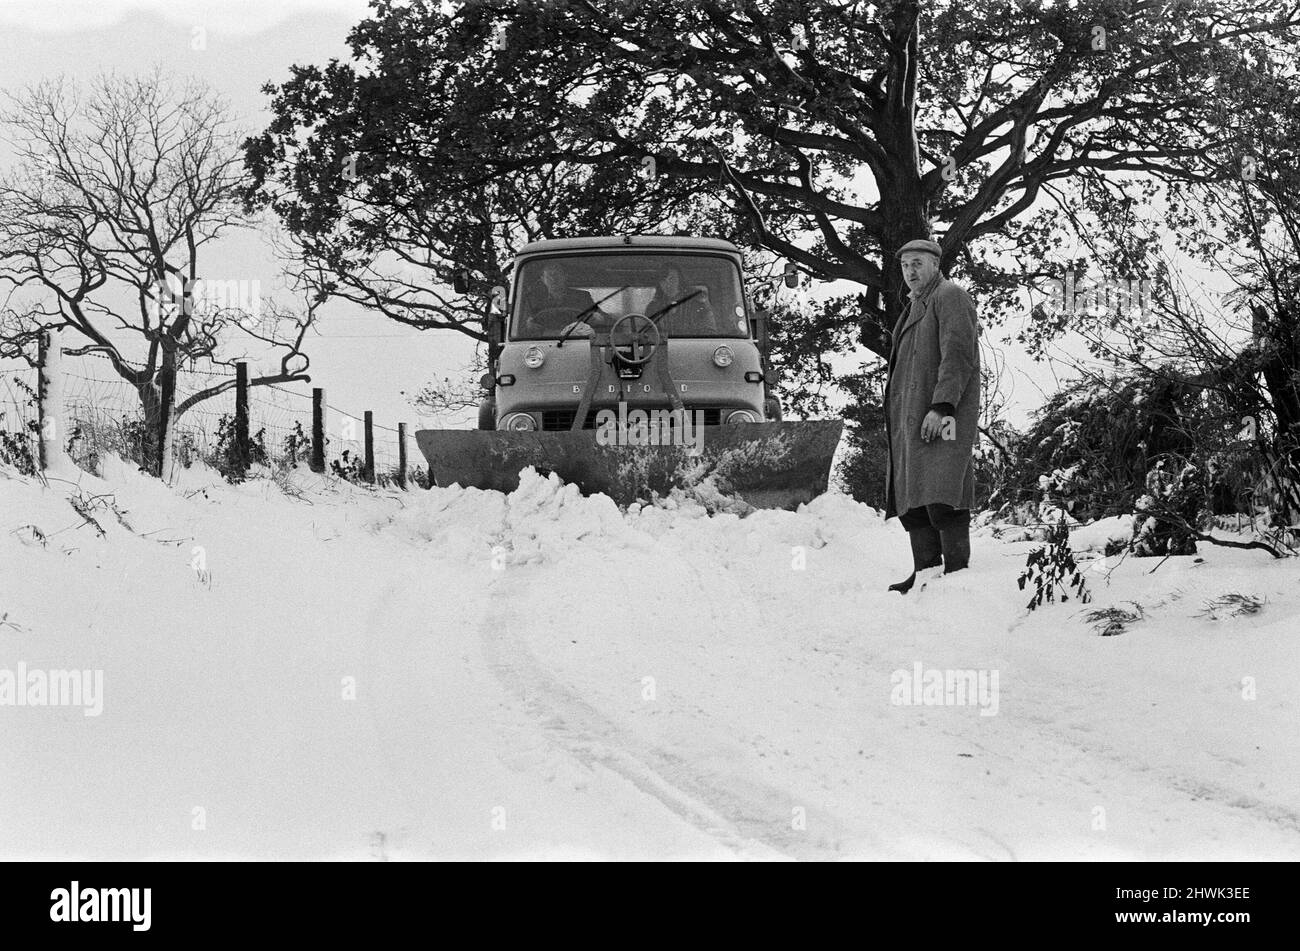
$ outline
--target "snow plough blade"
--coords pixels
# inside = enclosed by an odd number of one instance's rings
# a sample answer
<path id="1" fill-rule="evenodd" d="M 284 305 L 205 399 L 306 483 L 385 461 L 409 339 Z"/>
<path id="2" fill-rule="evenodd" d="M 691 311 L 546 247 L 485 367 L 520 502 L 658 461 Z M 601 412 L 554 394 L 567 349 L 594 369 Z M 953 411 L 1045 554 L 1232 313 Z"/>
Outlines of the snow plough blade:
<path id="1" fill-rule="evenodd" d="M 621 505 L 650 500 L 653 494 L 667 496 L 673 488 L 702 488 L 742 500 L 752 507 L 793 509 L 826 491 L 832 460 L 841 436 L 842 420 L 704 426 L 698 452 L 681 445 L 601 445 L 594 430 L 543 432 L 452 430 L 417 430 L 415 438 L 429 465 L 433 484 L 443 487 L 457 485 L 509 492 L 518 487 L 520 472 L 530 465 L 543 474 L 554 473 L 586 495 L 604 493 Z"/>

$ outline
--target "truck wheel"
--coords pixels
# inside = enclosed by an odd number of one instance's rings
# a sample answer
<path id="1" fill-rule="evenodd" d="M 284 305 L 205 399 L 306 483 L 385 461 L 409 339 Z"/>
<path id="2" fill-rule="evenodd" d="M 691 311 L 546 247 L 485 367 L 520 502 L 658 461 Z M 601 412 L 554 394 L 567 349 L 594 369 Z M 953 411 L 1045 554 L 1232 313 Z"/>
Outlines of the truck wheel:
<path id="1" fill-rule="evenodd" d="M 780 401 L 777 397 L 768 397 L 765 401 L 765 414 L 770 421 L 779 422 L 783 421 L 783 410 Z"/>
<path id="2" fill-rule="evenodd" d="M 489 398 L 481 401 L 478 413 L 478 428 L 481 430 L 495 430 L 496 426 L 494 400 Z"/>

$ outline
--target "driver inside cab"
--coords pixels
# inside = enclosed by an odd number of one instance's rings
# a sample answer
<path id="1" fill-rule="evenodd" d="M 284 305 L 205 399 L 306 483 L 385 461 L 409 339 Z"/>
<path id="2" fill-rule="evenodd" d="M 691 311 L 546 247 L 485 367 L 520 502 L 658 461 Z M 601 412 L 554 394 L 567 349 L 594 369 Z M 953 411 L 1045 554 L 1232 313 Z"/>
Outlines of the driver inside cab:
<path id="1" fill-rule="evenodd" d="M 657 277 L 655 293 L 646 308 L 646 314 L 657 321 L 661 328 L 670 332 L 676 329 L 697 332 L 714 330 L 718 322 L 718 316 L 712 305 L 707 285 L 686 285 L 681 269 L 674 264 L 669 264 L 662 269 Z"/>
<path id="2" fill-rule="evenodd" d="M 559 335 L 565 328 L 593 305 L 594 301 L 589 292 L 569 287 L 569 276 L 564 264 L 558 261 L 548 261 L 541 268 L 541 287 L 528 297 L 526 311 L 526 331 L 531 335 L 550 337 Z M 595 314 L 588 314 L 589 321 Z"/>

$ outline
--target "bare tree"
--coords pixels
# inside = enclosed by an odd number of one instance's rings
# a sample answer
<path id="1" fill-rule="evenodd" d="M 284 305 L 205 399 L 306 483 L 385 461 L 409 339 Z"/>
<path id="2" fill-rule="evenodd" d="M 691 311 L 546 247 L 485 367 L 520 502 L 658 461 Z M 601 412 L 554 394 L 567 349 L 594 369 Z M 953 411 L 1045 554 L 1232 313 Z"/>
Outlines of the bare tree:
<path id="1" fill-rule="evenodd" d="M 420 412 L 434 415 L 462 413 L 481 406 L 481 392 L 487 385 L 478 379 L 486 372 L 487 365 L 481 350 L 477 350 L 474 359 L 460 370 L 456 379 L 445 377 L 441 380 L 433 380 L 423 385 L 408 401 Z"/>
<path id="2" fill-rule="evenodd" d="M 273 307 L 261 315 L 260 294 L 236 293 L 239 282 L 213 281 L 200 270 L 200 252 L 222 235 L 250 224 L 241 205 L 242 159 L 225 102 L 193 80 L 179 85 L 157 70 L 140 76 L 103 75 L 86 88 L 62 78 L 43 81 L 8 97 L 0 121 L 18 162 L 0 181 L 0 280 L 9 286 L 3 330 L 11 350 L 48 328 L 68 328 L 85 341 L 69 354 L 101 353 L 138 395 L 147 425 L 146 458 L 153 475 L 163 475 L 168 433 L 184 411 L 234 384 L 219 383 L 175 405 L 177 375 L 200 361 L 229 364 L 237 340 L 258 341 L 280 353 L 279 370 L 250 380 L 252 385 L 309 380 L 302 342 L 315 307 L 298 316 Z"/>

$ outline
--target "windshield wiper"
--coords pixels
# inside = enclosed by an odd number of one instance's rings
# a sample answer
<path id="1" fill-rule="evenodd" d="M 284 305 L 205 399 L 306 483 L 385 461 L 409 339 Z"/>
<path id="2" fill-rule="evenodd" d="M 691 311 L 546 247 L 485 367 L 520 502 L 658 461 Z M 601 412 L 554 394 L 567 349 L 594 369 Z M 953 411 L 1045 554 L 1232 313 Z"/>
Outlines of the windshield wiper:
<path id="1" fill-rule="evenodd" d="M 571 324 L 569 328 L 559 339 L 557 343 L 557 349 L 562 348 L 562 344 L 574 331 L 579 324 L 587 323 L 587 316 L 597 310 L 599 306 L 613 297 L 630 289 L 631 285 L 627 285 L 612 292 L 580 313 Z"/>
<path id="2" fill-rule="evenodd" d="M 660 309 L 651 315 L 647 315 L 648 319 L 657 326 L 658 319 L 674 308 L 700 295 L 703 291 L 697 290 L 685 297 L 671 303 Z"/>

